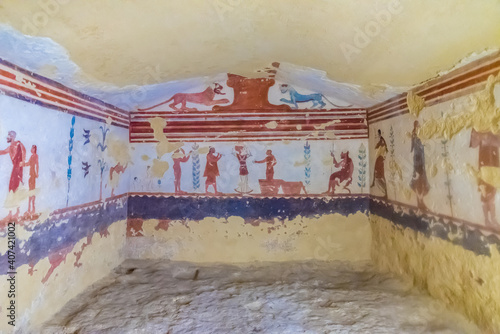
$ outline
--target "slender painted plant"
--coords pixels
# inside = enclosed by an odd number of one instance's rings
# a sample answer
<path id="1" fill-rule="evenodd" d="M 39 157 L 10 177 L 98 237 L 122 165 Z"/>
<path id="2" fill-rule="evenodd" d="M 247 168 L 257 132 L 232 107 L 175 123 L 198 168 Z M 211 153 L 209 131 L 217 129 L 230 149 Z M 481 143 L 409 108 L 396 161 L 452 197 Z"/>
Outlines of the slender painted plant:
<path id="1" fill-rule="evenodd" d="M 72 175 L 72 166 L 71 168 L 72 162 L 72 153 L 74 145 L 74 140 L 73 142 L 74 134 L 74 126 L 76 121 L 76 117 L 74 116 L 73 115 L 71 122 L 70 134 L 69 145 L 68 166 L 67 175 L 68 184 L 67 191 L 67 196 L 66 207 L 70 206 L 69 205 L 70 184 L 70 182 Z"/>
<path id="2" fill-rule="evenodd" d="M 102 135 L 101 141 L 97 144 L 97 148 L 101 149 L 101 154 L 107 149 L 106 140 L 107 133 L 111 130 L 106 126 L 108 125 L 104 125 L 100 127 Z M 99 200 L 102 200 L 102 193 L 103 175 L 105 170 L 107 166 L 107 164 L 103 158 L 98 160 L 98 163 L 100 167 L 100 189 Z"/>
<path id="3" fill-rule="evenodd" d="M 196 190 L 200 188 L 200 162 L 198 148 L 199 150 L 199 145 L 195 142 L 192 147 L 192 171 L 193 185 L 193 189 Z"/>
<path id="4" fill-rule="evenodd" d="M 304 173 L 305 171 L 305 181 L 306 185 L 310 185 L 311 183 L 311 149 L 310 145 L 306 140 L 306 144 L 304 146 L 304 158 L 306 163 Z"/>
<path id="5" fill-rule="evenodd" d="M 362 143 L 359 148 L 358 155 L 359 160 L 358 179 L 358 185 L 361 189 L 361 193 L 363 190 L 366 186 L 366 178 L 367 164 L 367 160 L 366 149 L 363 143 Z"/>

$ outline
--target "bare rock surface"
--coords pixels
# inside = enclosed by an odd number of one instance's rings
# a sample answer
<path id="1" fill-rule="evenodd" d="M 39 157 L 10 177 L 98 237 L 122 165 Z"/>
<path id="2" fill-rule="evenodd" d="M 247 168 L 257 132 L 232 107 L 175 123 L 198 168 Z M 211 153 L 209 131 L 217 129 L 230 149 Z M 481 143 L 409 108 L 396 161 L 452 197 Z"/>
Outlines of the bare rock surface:
<path id="1" fill-rule="evenodd" d="M 193 333 L 408 333 L 481 333 L 478 329 L 463 317 L 446 309 L 443 305 L 391 276 L 377 272 L 368 264 L 356 264 L 333 262 L 313 262 L 262 263 L 239 265 L 217 264 L 199 264 L 151 260 L 127 260 L 111 275 L 68 303 L 43 329 L 42 333 L 161 333 L 166 334 Z"/>

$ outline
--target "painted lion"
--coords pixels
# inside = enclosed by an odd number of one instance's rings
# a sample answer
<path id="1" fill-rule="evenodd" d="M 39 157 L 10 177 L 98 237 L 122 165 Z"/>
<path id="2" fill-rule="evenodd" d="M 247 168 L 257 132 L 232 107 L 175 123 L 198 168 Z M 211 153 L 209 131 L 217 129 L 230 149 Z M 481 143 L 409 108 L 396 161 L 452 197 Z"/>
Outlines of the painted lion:
<path id="1" fill-rule="evenodd" d="M 194 93 L 176 93 L 169 99 L 151 107 L 143 109 L 137 109 L 140 111 L 147 111 L 172 101 L 168 106 L 178 112 L 191 111 L 198 111 L 198 108 L 190 108 L 186 106 L 187 103 L 200 104 L 200 105 L 211 106 L 221 104 L 229 103 L 230 102 L 227 98 L 215 100 L 216 95 L 226 95 L 222 92 L 223 86 L 217 83 L 213 83 L 202 92 Z"/>

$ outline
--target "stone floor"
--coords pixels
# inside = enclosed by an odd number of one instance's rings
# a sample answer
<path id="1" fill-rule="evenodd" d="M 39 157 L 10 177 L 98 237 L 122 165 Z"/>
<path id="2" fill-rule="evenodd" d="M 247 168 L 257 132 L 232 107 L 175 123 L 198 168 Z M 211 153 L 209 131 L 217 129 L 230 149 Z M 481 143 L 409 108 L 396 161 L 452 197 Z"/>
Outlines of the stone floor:
<path id="1" fill-rule="evenodd" d="M 377 273 L 367 264 L 353 266 L 343 263 L 305 262 L 255 264 L 242 266 L 222 265 L 197 265 L 192 263 L 129 260 L 125 262 L 111 275 L 72 301 L 44 327 L 43 333 L 161 333 L 165 334 L 190 333 L 413 333 L 479 333 L 480 331 L 461 316 L 446 310 L 442 305 L 390 276 Z"/>

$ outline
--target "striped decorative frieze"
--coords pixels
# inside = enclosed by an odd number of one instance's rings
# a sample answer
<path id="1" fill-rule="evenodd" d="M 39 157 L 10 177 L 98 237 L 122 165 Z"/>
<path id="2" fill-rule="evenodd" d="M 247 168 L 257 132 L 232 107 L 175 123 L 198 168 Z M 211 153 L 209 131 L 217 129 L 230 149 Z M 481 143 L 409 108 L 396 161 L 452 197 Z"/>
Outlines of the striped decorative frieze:
<path id="1" fill-rule="evenodd" d="M 425 100 L 425 104 L 427 107 L 461 97 L 478 91 L 484 88 L 487 78 L 491 75 L 497 75 L 500 71 L 500 52 L 497 52 L 472 62 L 435 79 L 430 80 L 412 90 L 413 94 L 417 95 Z M 393 98 L 373 106 L 367 110 L 368 124 L 376 123 L 391 118 L 409 113 L 407 102 L 407 93 L 402 93 Z"/>
<path id="2" fill-rule="evenodd" d="M 0 92 L 5 95 L 44 107 L 53 109 L 73 115 L 103 122 L 107 121 L 110 117 L 112 125 L 124 128 L 129 128 L 129 113 L 126 111 L 92 97 L 79 92 L 54 81 L 24 69 L 4 60 L 0 59 Z"/>
<path id="3" fill-rule="evenodd" d="M 155 142 L 153 131 L 148 120 L 157 117 L 165 118 L 167 122 L 164 132 L 168 139 L 172 141 L 197 142 L 218 141 L 266 141 L 299 140 L 305 139 L 312 140 L 351 139 L 368 138 L 368 128 L 366 122 L 366 109 L 348 108 L 328 110 L 301 109 L 295 110 L 290 110 L 278 109 L 241 109 L 218 111 L 202 111 L 181 113 L 170 111 L 155 111 L 131 112 L 130 135 L 131 142 Z M 272 122 L 276 122 L 276 126 L 271 127 L 267 125 Z"/>

